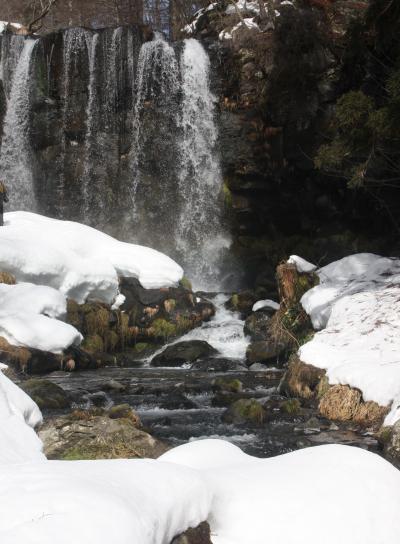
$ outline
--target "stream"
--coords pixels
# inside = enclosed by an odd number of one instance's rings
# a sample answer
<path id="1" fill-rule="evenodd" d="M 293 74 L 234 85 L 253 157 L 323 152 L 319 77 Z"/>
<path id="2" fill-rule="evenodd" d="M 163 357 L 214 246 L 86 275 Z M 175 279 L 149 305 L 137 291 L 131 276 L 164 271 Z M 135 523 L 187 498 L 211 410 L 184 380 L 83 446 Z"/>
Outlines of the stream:
<path id="1" fill-rule="evenodd" d="M 284 370 L 265 366 L 265 370 L 246 370 L 238 364 L 238 370 L 226 372 L 195 370 L 188 368 L 157 368 L 149 366 L 149 361 L 144 361 L 140 367 L 130 368 L 107 368 L 90 371 L 79 371 L 71 373 L 54 372 L 44 377 L 60 386 L 70 394 L 75 408 L 89 408 L 95 406 L 110 407 L 114 404 L 128 403 L 139 415 L 145 429 L 157 438 L 174 447 L 188 441 L 206 438 L 223 438 L 241 447 L 246 453 L 260 457 L 273 456 L 309 446 L 331 443 L 338 443 L 356 446 L 377 452 L 378 445 L 371 433 L 362 430 L 352 423 L 336 424 L 319 417 L 315 409 L 303 407 L 299 415 L 286 414 L 280 407 L 285 399 L 277 392 Z M 243 322 L 238 315 L 226 309 L 224 303 L 228 297 L 218 295 L 212 299 L 217 309 L 216 316 L 210 321 L 176 341 L 197 339 L 206 340 L 220 352 L 219 358 L 234 359 L 244 363 L 247 342 L 243 332 Z M 241 396 L 259 399 L 265 406 L 268 414 L 266 422 L 261 425 L 252 424 L 238 425 L 224 422 L 222 417 L 227 407 L 218 405 L 218 396 L 215 392 L 214 381 L 219 377 L 241 380 L 243 387 Z M 123 391 L 115 388 L 115 382 L 123 386 Z"/>

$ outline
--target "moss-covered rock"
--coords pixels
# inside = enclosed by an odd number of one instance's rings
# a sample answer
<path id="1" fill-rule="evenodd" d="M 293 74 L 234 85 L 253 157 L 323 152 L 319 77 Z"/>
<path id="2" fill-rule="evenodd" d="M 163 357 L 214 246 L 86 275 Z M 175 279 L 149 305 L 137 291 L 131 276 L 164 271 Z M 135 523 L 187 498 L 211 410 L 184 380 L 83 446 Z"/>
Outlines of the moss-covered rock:
<path id="1" fill-rule="evenodd" d="M 116 405 L 111 408 L 108 412 L 108 417 L 112 419 L 130 419 L 138 429 L 141 427 L 141 422 L 139 417 L 132 409 L 129 404 L 119 404 L 121 405 Z"/>
<path id="2" fill-rule="evenodd" d="M 112 419 L 101 412 L 76 412 L 70 415 L 47 420 L 39 431 L 39 435 L 44 445 L 44 451 L 49 459 L 77 460 L 84 459 L 146 458 L 156 458 L 167 450 L 166 446 L 138 428 L 132 418 L 124 418 Z"/>
<path id="3" fill-rule="evenodd" d="M 222 416 L 224 422 L 238 424 L 248 424 L 259 425 L 263 424 L 267 417 L 267 413 L 263 406 L 255 399 L 239 399 L 230 406 Z"/>
<path id="4" fill-rule="evenodd" d="M 240 393 L 243 389 L 243 384 L 240 380 L 236 378 L 232 379 L 221 377 L 219 377 L 214 380 L 213 384 L 213 388 L 218 391 L 230 392 L 235 393 Z"/>
<path id="5" fill-rule="evenodd" d="M 89 336 L 85 337 L 81 345 L 82 349 L 88 352 L 93 354 L 94 353 L 103 352 L 104 350 L 104 344 L 103 340 L 101 336 L 97 334 L 96 334 Z"/>
<path id="6" fill-rule="evenodd" d="M 70 405 L 70 401 L 66 392 L 59 386 L 47 380 L 41 379 L 30 379 L 20 383 L 20 387 L 36 402 L 40 409 L 44 410 L 45 409 L 59 410 L 68 408 Z"/>

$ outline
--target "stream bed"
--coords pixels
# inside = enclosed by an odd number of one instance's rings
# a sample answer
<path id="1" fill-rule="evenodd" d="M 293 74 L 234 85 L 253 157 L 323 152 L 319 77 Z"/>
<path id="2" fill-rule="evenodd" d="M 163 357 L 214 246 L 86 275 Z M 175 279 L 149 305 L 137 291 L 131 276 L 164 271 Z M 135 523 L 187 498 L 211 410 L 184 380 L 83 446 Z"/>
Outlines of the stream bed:
<path id="1" fill-rule="evenodd" d="M 374 451 L 378 451 L 378 445 L 371 433 L 364 431 L 351 423 L 335 424 L 318 416 L 315 408 L 303 407 L 298 414 L 287 414 L 281 408 L 285 399 L 278 393 L 278 386 L 285 370 L 265 367 L 265 370 L 246 370 L 242 367 L 238 370 L 226 372 L 216 372 L 183 368 L 163 368 L 151 367 L 149 360 L 136 368 L 108 368 L 70 373 L 54 372 L 44 377 L 60 386 L 70 394 L 75 408 L 89 408 L 95 406 L 109 408 L 113 405 L 127 403 L 139 414 L 143 425 L 152 435 L 173 447 L 188 441 L 206 438 L 223 438 L 239 446 L 247 453 L 260 457 L 272 456 L 309 446 L 331 443 L 339 443 L 362 447 Z M 198 339 L 206 340 L 219 351 L 220 357 L 244 361 L 246 347 L 248 342 L 243 333 L 243 322 L 238 315 L 226 309 L 224 305 L 227 296 L 218 295 L 212 299 L 217 309 L 216 315 L 211 321 L 192 331 L 178 341 Z M 249 423 L 239 425 L 224 422 L 222 417 L 227 407 L 219 405 L 214 383 L 218 377 L 241 380 L 243 387 L 242 396 L 259 399 L 265 405 L 267 412 L 266 421 L 261 425 Z"/>

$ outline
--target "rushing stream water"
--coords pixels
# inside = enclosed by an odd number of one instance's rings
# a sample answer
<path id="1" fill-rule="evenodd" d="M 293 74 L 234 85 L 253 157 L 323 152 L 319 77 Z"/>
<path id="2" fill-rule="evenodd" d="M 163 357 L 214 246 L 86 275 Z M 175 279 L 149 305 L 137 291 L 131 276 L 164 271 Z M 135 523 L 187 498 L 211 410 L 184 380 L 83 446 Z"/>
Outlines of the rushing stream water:
<path id="1" fill-rule="evenodd" d="M 238 365 L 238 370 L 228 372 L 202 371 L 185 368 L 154 368 L 145 363 L 136 368 L 109 368 L 92 371 L 70 373 L 56 372 L 46 377 L 69 392 L 74 400 L 76 407 L 88 408 L 95 405 L 109 407 L 113 404 L 127 403 L 139 414 L 144 426 L 151 434 L 173 446 L 189 441 L 210 437 L 224 438 L 238 445 L 246 452 L 260 457 L 271 456 L 308 446 L 330 443 L 350 444 L 377 451 L 377 443 L 369 433 L 364 433 L 352 424 L 337 425 L 316 416 L 315 409 L 303 408 L 300 415 L 288 415 L 279 410 L 279 403 L 283 400 L 278 391 L 278 386 L 284 370 L 272 368 L 254 372 Z M 220 358 L 228 358 L 243 361 L 247 341 L 243 333 L 243 323 L 238 316 L 224 308 L 225 295 L 220 295 L 213 299 L 217 307 L 217 315 L 210 321 L 179 340 L 198 339 L 205 340 L 218 349 Z M 213 384 L 217 377 L 240 380 L 243 385 L 243 396 L 257 399 L 267 404 L 268 419 L 262 426 L 253 424 L 240 425 L 225 423 L 222 418 L 226 408 L 218 405 Z M 112 379 L 125 386 L 125 392 L 110 392 L 108 385 Z"/>

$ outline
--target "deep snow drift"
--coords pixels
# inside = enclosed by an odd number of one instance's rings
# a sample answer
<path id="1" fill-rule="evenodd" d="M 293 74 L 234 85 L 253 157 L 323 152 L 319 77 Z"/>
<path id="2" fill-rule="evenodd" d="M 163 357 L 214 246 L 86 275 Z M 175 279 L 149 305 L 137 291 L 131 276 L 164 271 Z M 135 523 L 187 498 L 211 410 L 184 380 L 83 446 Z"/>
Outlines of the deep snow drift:
<path id="1" fill-rule="evenodd" d="M 70 298 L 79 303 L 91 300 L 117 305 L 121 303 L 118 276 L 136 277 L 145 288 L 157 288 L 175 286 L 183 276 L 183 270 L 173 260 L 159 252 L 149 248 L 122 242 L 94 229 L 78 223 L 57 220 L 26 212 L 13 212 L 5 214 L 5 226 L 0 229 L 0 271 L 12 273 L 19 283 L 14 286 L 0 285 L 0 335 L 8 340 L 12 345 L 29 347 L 51 352 L 59 353 L 70 346 L 79 344 L 83 338 L 76 329 L 62 321 L 66 314 L 66 299 Z"/>
<path id="2" fill-rule="evenodd" d="M 374 401 L 383 406 L 391 406 L 391 411 L 384 422 L 390 425 L 400 418 L 400 318 L 399 311 L 400 289 L 400 260 L 381 257 L 373 254 L 357 254 L 332 263 L 318 270 L 320 284 L 306 293 L 301 300 L 302 305 L 311 318 L 314 328 L 323 330 L 317 333 L 311 341 L 301 347 L 299 353 L 301 360 L 317 367 L 326 369 L 330 384 L 347 384 L 361 390 L 365 401 Z"/>
<path id="3" fill-rule="evenodd" d="M 211 525 L 214 544 L 264 544 L 267 540 L 274 544 L 338 544 L 398 544 L 400 533 L 400 472 L 380 457 L 357 448 L 333 445 L 311 448 L 269 459 L 257 459 L 245 454 L 237 447 L 221 440 L 206 440 L 190 443 L 171 450 L 156 460 L 52 461 L 47 461 L 42 454 L 40 442 L 31 427 L 41 421 L 40 411 L 32 401 L 0 372 L 0 543 L 5 544 L 69 544 L 74 541 L 89 544 L 169 544 L 176 535 L 207 520 Z M 332 521 L 327 531 L 327 514 Z"/>

